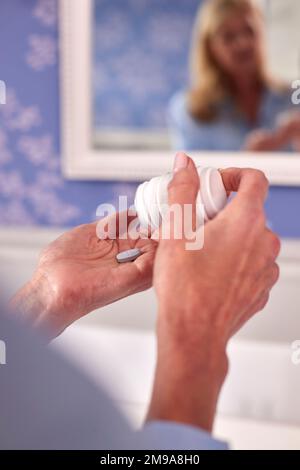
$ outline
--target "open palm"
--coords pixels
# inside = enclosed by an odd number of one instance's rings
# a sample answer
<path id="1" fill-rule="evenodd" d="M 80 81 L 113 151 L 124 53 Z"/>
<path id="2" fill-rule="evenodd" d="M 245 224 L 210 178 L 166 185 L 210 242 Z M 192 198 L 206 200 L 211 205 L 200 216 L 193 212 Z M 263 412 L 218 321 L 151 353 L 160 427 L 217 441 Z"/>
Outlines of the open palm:
<path id="1" fill-rule="evenodd" d="M 44 286 L 38 290 L 44 292 L 43 304 L 47 309 L 39 313 L 39 318 L 34 318 L 32 323 L 45 325 L 59 332 L 84 315 L 98 308 L 130 295 L 149 288 L 152 283 L 152 274 L 154 258 L 157 243 L 149 238 L 140 238 L 136 240 L 129 238 L 121 240 L 118 231 L 115 239 L 99 239 L 96 233 L 96 223 L 79 226 L 65 233 L 46 248 L 42 253 L 33 279 L 30 284 Z M 134 262 L 119 264 L 116 260 L 117 253 L 131 248 L 138 248 L 143 252 Z"/>

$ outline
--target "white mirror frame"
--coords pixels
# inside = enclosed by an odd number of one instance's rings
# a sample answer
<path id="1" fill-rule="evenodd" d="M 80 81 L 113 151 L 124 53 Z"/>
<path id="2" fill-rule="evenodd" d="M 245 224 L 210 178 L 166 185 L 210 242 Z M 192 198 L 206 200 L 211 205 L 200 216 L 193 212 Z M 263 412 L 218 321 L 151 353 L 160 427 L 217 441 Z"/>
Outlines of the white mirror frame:
<path id="1" fill-rule="evenodd" d="M 110 151 L 93 149 L 91 135 L 92 122 L 91 89 L 91 56 L 92 36 L 91 32 L 93 0 L 59 0 L 60 24 L 60 59 L 62 162 L 64 176 L 69 179 L 94 180 L 116 180 L 141 181 L 166 172 L 170 170 L 174 153 L 170 151 Z M 193 152 L 191 154 L 198 164 L 224 168 L 232 166 L 257 168 L 263 170 L 273 185 L 286 185 L 293 186 L 300 185 L 300 155 L 281 153 L 238 153 L 233 157 L 233 153 Z"/>

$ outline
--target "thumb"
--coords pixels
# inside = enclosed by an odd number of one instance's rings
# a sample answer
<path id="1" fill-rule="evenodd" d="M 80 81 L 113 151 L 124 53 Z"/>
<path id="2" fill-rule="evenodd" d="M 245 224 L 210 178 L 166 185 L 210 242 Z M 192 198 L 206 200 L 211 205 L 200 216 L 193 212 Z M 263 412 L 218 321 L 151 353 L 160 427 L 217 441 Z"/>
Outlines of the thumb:
<path id="1" fill-rule="evenodd" d="M 169 206 L 177 204 L 178 205 L 190 204 L 195 205 L 200 183 L 199 180 L 199 176 L 195 165 L 192 159 L 188 157 L 184 152 L 180 152 L 176 154 L 174 165 L 174 175 L 168 186 L 168 200 Z"/>
<path id="2" fill-rule="evenodd" d="M 174 165 L 174 175 L 168 186 L 168 206 L 167 227 L 169 227 L 174 237 L 179 237 L 174 233 L 182 233 L 182 228 L 184 231 L 185 236 L 186 234 L 186 230 L 192 231 L 196 229 L 198 224 L 196 205 L 200 182 L 197 170 L 193 160 L 184 153 L 182 152 L 176 154 Z M 180 220 L 176 217 L 179 211 Z M 190 218 L 187 221 L 186 216 Z M 188 223 L 188 227 L 184 226 Z M 182 239 L 184 238 L 182 234 Z"/>

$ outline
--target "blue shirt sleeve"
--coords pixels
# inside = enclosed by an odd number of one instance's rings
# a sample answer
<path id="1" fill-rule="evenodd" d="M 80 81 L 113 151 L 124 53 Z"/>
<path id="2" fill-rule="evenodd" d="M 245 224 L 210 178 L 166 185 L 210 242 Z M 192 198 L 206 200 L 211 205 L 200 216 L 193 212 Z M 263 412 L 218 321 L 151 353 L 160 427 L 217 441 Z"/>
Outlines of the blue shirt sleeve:
<path id="1" fill-rule="evenodd" d="M 165 449 L 176 450 L 225 449 L 226 445 L 213 439 L 209 434 L 192 427 L 164 422 L 153 422 L 146 425 L 142 431 L 135 432 L 104 391 L 97 387 L 77 369 L 57 353 L 47 347 L 29 331 L 10 321 L 2 315 L 0 310 L 0 328 L 2 344 L 6 344 L 7 360 L 5 365 L 1 365 L 0 382 L 1 397 L 0 404 L 0 449 L 4 450 L 25 449 L 68 450 L 85 449 L 90 450 L 139 449 L 160 450 Z"/>
<path id="2" fill-rule="evenodd" d="M 192 426 L 164 421 L 153 421 L 145 425 L 144 429 L 137 433 L 137 438 L 139 442 L 139 448 L 142 448 L 150 450 L 228 450 L 228 444 L 224 442 L 215 439 L 208 433 L 202 430 Z"/>

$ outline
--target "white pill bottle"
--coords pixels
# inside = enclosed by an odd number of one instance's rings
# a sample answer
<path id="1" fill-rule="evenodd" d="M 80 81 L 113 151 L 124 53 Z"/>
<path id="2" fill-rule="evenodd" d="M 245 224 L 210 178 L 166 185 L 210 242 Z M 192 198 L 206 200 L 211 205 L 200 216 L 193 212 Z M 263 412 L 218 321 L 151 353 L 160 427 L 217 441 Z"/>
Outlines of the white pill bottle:
<path id="1" fill-rule="evenodd" d="M 164 175 L 154 178 L 141 184 L 137 189 L 134 203 L 139 221 L 142 227 L 149 227 L 153 230 L 157 229 L 165 219 L 168 209 L 168 185 L 173 176 L 172 172 Z M 227 195 L 220 172 L 216 169 L 211 167 L 197 167 L 200 181 L 200 189 L 197 198 L 197 211 L 198 219 L 204 223 L 214 218 L 225 206 L 227 202 Z"/>

